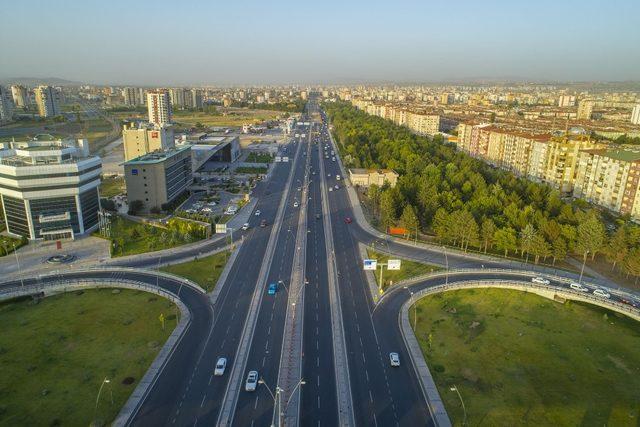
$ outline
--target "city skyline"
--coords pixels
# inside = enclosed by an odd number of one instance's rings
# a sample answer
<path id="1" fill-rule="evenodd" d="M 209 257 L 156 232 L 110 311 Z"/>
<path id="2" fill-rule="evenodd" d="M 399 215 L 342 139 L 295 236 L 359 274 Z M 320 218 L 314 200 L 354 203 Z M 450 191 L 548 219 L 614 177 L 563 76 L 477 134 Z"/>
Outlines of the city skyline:
<path id="1" fill-rule="evenodd" d="M 241 5 L 211 5 L 200 3 L 183 6 L 178 13 L 168 2 L 126 4 L 117 2 L 106 5 L 94 2 L 81 9 L 30 1 L 6 5 L 7 12 L 13 16 L 30 15 L 30 31 L 22 31 L 18 20 L 7 21 L 0 31 L 3 40 L 13 40 L 5 45 L 1 78 L 55 77 L 87 83 L 134 85 L 324 84 L 398 82 L 438 82 L 471 80 L 564 81 L 624 81 L 637 79 L 640 57 L 631 54 L 640 31 L 632 20 L 640 11 L 637 2 L 620 0 L 613 5 L 600 1 L 551 3 L 546 1 L 527 5 L 496 1 L 489 7 L 464 1 L 454 9 L 442 2 L 387 4 L 381 2 L 345 4 L 329 3 L 325 9 L 285 1 L 275 6 L 252 2 Z M 59 46 L 65 46 L 65 55 L 59 55 Z M 46 16 L 57 16 L 63 19 L 49 20 Z"/>

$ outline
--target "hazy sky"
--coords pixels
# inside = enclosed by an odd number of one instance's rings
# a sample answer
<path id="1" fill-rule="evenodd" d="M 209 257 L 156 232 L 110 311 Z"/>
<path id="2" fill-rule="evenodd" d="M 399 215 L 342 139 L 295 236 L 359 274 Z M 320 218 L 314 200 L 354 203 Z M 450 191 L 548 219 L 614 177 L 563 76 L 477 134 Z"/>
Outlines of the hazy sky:
<path id="1" fill-rule="evenodd" d="M 376 81 L 420 82 L 483 77 L 517 77 L 551 80 L 640 80 L 640 0 L 514 0 L 382 1 L 172 0 L 98 0 L 0 0 L 2 23 L 0 27 L 0 77 L 56 77 L 94 83 L 166 85 L 191 84 L 314 83 Z"/>

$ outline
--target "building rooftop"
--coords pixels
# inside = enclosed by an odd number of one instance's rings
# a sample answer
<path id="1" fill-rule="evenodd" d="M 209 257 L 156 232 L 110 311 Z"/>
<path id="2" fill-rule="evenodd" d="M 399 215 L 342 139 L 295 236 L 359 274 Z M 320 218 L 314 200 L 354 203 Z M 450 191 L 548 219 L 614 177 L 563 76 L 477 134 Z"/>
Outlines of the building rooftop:
<path id="1" fill-rule="evenodd" d="M 601 149 L 583 150 L 583 151 L 611 158 L 611 159 L 623 161 L 628 162 L 633 162 L 640 161 L 640 149 L 634 149 L 622 148 L 618 149 L 612 148 L 607 149 Z"/>
<path id="2" fill-rule="evenodd" d="M 150 164 L 159 163 L 184 151 L 192 149 L 190 145 L 186 145 L 184 146 L 180 146 L 163 151 L 157 151 L 145 154 L 136 158 L 130 160 L 124 163 L 125 165 L 132 164 Z"/>

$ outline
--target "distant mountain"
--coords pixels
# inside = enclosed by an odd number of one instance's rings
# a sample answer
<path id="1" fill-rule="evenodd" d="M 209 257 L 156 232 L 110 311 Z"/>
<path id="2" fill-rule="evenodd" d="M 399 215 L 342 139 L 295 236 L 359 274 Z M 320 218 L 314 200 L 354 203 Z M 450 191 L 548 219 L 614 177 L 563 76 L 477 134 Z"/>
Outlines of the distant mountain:
<path id="1" fill-rule="evenodd" d="M 15 78 L 10 78 L 0 79 L 0 84 L 7 85 L 11 85 L 18 84 L 30 87 L 41 85 L 64 86 L 77 86 L 85 83 L 80 82 L 72 81 L 54 77 L 37 78 L 33 77 L 17 77 Z"/>

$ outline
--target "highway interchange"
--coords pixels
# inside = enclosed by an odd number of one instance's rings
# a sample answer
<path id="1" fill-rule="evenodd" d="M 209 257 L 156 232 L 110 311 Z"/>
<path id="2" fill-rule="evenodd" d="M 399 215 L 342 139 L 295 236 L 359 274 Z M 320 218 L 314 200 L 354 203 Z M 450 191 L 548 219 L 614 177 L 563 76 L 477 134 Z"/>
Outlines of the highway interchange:
<path id="1" fill-rule="evenodd" d="M 306 426 L 364 425 L 369 426 L 401 426 L 434 425 L 426 401 L 404 344 L 398 323 L 400 308 L 410 297 L 409 289 L 398 288 L 386 294 L 377 305 L 373 300 L 362 268 L 358 244 L 378 244 L 380 248 L 399 257 L 420 260 L 457 269 L 476 269 L 472 272 L 430 278 L 411 285 L 411 292 L 455 280 L 531 280 L 528 271 L 491 272 L 490 268 L 513 268 L 500 260 L 476 259 L 460 254 L 404 244 L 390 239 L 384 241 L 357 221 L 344 221 L 355 216 L 343 179 L 337 181 L 336 174 L 343 174 L 339 161 L 324 157 L 325 145 L 338 152 L 328 132 L 326 117 L 313 99 L 308 103 L 304 121 L 322 117 L 308 126 L 298 126 L 295 138 L 283 149 L 290 162 L 275 163 L 269 177 L 254 189 L 253 195 L 258 201 L 248 230 L 237 233 L 243 243 L 214 304 L 204 295 L 178 281 L 143 269 L 154 267 L 160 261 L 150 257 L 126 266 L 141 269 L 106 272 L 68 272 L 52 277 L 24 279 L 25 285 L 63 279 L 107 277 L 150 282 L 179 295 L 191 312 L 193 320 L 128 424 L 137 426 L 158 425 L 194 426 L 199 425 L 269 426 L 278 418 L 274 411 L 274 393 L 278 386 L 284 328 L 290 302 L 297 301 L 303 306 L 302 327 L 301 379 L 298 424 Z M 304 251 L 305 283 L 293 298 L 289 294 L 295 251 Z M 254 392 L 244 391 L 245 378 L 250 370 L 257 370 L 262 381 Z M 348 372 L 349 405 L 345 405 L 337 391 L 340 375 Z M 220 356 L 229 360 L 224 376 L 213 376 L 214 365 Z M 400 353 L 401 367 L 390 367 L 389 352 Z M 335 362 L 340 354 L 345 354 L 348 370 L 337 370 Z M 301 248 L 298 236 L 299 223 L 306 228 L 305 246 Z M 342 329 L 344 349 L 334 339 L 337 327 Z M 163 260 L 175 262 L 194 253 L 181 253 Z M 281 282 L 275 296 L 267 293 L 269 284 Z M 331 303 L 336 295 L 339 301 L 339 320 Z M 225 246 L 223 239 L 208 245 L 208 250 Z M 332 297 L 331 276 L 335 279 L 337 294 Z M 306 212 L 297 205 L 306 198 Z M 352 414 L 344 414 L 340 408 L 352 409 Z M 281 402 L 281 411 L 287 410 L 286 402 Z M 5 286 L 18 286 L 18 282 L 11 282 Z"/>

